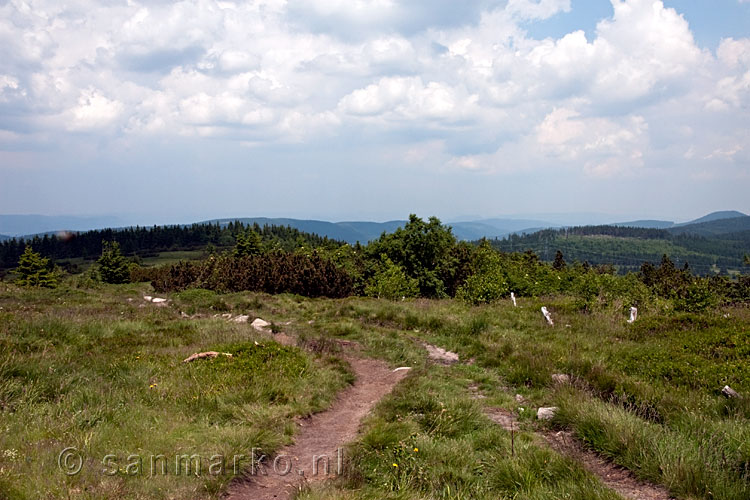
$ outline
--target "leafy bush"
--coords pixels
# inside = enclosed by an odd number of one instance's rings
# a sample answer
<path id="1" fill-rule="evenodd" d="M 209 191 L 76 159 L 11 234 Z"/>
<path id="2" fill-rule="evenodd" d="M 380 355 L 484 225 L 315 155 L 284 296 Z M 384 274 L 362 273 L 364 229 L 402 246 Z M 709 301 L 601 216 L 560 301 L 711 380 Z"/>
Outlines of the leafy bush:
<path id="1" fill-rule="evenodd" d="M 485 241 L 476 252 L 473 261 L 473 272 L 459 289 L 457 295 L 460 299 L 472 304 L 490 303 L 507 296 L 509 292 L 508 284 L 505 275 L 505 271 L 500 254 L 491 248 Z"/>
<path id="2" fill-rule="evenodd" d="M 387 256 L 383 255 L 382 258 L 381 268 L 370 280 L 365 289 L 365 294 L 372 297 L 384 298 L 393 300 L 405 297 L 416 297 L 419 293 L 419 283 L 416 279 L 408 277 L 401 267 L 391 261 Z"/>
<path id="3" fill-rule="evenodd" d="M 715 307 L 719 304 L 719 299 L 717 295 L 713 293 L 708 281 L 704 279 L 696 279 L 685 289 L 683 297 L 674 300 L 675 310 L 689 312 L 700 312 Z"/>

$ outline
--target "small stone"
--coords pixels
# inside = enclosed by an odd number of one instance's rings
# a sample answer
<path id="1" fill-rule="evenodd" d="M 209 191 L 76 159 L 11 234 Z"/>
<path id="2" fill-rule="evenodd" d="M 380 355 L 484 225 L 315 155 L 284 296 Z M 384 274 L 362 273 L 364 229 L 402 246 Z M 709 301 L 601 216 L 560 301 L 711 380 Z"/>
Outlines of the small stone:
<path id="1" fill-rule="evenodd" d="M 236 317 L 232 319 L 231 318 L 231 322 L 236 323 L 244 323 L 248 322 L 249 318 L 249 316 L 247 315 L 240 315 Z"/>
<path id="2" fill-rule="evenodd" d="M 393 370 L 393 372 L 407 371 L 412 369 L 410 368 L 412 367 L 407 367 L 405 366 L 403 367 L 399 367 Z"/>
<path id="3" fill-rule="evenodd" d="M 553 374 L 551 377 L 553 382 L 559 385 L 565 385 L 569 383 L 570 383 L 570 376 L 566 374 Z"/>
<path id="4" fill-rule="evenodd" d="M 727 384 L 721 391 L 724 396 L 731 399 L 738 398 L 740 397 L 739 393 L 738 393 L 730 387 Z"/>
<path id="5" fill-rule="evenodd" d="M 524 403 L 526 400 L 522 395 L 518 394 L 515 395 L 515 400 L 519 403 Z"/>
<path id="6" fill-rule="evenodd" d="M 537 412 L 537 418 L 540 420 L 551 420 L 559 409 L 558 407 L 540 407 Z"/>

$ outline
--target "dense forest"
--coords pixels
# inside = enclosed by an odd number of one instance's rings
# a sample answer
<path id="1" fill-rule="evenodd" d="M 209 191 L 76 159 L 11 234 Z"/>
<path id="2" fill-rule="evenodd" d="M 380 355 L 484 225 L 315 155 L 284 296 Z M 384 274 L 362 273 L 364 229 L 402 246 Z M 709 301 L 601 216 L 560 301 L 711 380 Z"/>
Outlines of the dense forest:
<path id="1" fill-rule="evenodd" d="M 65 233 L 54 235 L 35 236 L 29 239 L 10 239 L 0 242 L 0 268 L 6 269 L 15 267 L 26 246 L 30 246 L 37 252 L 54 262 L 59 260 L 81 258 L 91 260 L 98 258 L 102 252 L 103 241 L 113 241 L 118 243 L 123 253 L 128 256 L 146 257 L 167 251 L 204 249 L 211 246 L 219 249 L 233 247 L 236 243 L 237 235 L 249 229 L 260 235 L 266 248 L 290 251 L 302 246 L 314 248 L 332 246 L 338 246 L 340 243 L 313 234 L 305 233 L 287 226 L 257 225 L 248 226 L 239 222 L 230 222 L 226 224 L 201 224 L 143 227 L 95 230 L 78 233 Z"/>
<path id="2" fill-rule="evenodd" d="M 585 226 L 553 230 L 543 230 L 532 234 L 514 235 L 490 241 L 493 247 L 503 252 L 532 251 L 550 263 L 559 249 L 568 261 L 588 262 L 593 265 L 611 264 L 621 273 L 638 271 L 644 262 L 658 263 L 665 254 L 680 266 L 687 264 L 694 273 L 704 275 L 735 272 L 742 269 L 744 256 L 750 250 L 750 231 L 719 233 L 709 237 L 680 231 L 612 226 Z M 728 230 L 734 226 L 727 225 Z"/>

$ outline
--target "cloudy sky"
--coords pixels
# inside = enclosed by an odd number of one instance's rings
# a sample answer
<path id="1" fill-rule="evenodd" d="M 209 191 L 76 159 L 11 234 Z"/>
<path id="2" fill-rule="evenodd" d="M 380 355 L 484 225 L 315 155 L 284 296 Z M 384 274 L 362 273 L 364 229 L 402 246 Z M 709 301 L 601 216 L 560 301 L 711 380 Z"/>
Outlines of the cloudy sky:
<path id="1" fill-rule="evenodd" d="M 293 216 L 333 220 L 405 218 L 410 212 L 444 218 L 559 212 L 587 212 L 684 220 L 720 209 L 750 210 L 750 0 L 380 0 L 240 1 L 0 0 L 0 213 L 77 214 L 122 214 L 153 222 L 175 222 L 223 216 Z"/>

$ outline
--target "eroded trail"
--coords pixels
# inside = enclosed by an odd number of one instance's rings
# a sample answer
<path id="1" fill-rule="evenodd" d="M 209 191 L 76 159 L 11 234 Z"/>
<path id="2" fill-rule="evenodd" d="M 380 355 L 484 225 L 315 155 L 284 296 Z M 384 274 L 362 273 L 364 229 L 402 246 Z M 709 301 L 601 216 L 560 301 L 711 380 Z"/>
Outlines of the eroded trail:
<path id="1" fill-rule="evenodd" d="M 307 482 L 318 481 L 333 477 L 338 473 L 338 450 L 355 439 L 361 421 L 381 398 L 388 394 L 406 374 L 406 370 L 392 371 L 384 361 L 346 356 L 356 376 L 355 384 L 340 393 L 331 408 L 299 422 L 300 428 L 293 444 L 278 451 L 274 465 L 274 457 L 267 457 L 264 475 L 259 472 L 237 481 L 230 488 L 226 497 L 233 500 L 288 499 Z M 320 456 L 328 457 L 329 469 L 327 475 L 325 468 L 326 459 Z M 314 461 L 318 465 L 314 471 Z"/>
<path id="2" fill-rule="evenodd" d="M 572 458 L 580 463 L 589 472 L 597 477 L 605 486 L 630 500 L 671 500 L 672 498 L 665 488 L 638 479 L 628 470 L 616 465 L 584 447 L 582 443 L 569 431 L 553 432 L 537 432 L 547 445 L 562 455 Z M 485 408 L 485 414 L 494 422 L 509 432 L 517 432 L 519 428 L 514 414 L 506 410 L 498 408 Z"/>

